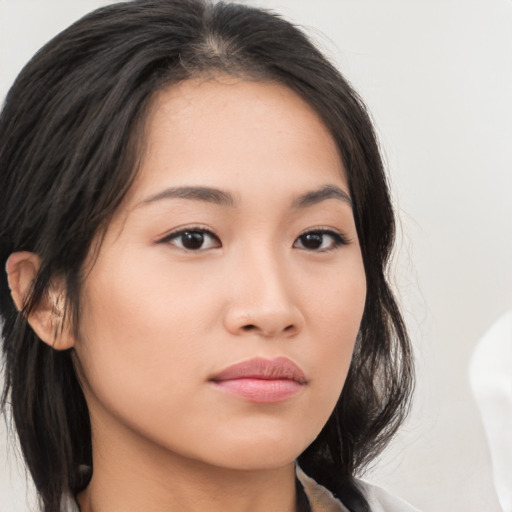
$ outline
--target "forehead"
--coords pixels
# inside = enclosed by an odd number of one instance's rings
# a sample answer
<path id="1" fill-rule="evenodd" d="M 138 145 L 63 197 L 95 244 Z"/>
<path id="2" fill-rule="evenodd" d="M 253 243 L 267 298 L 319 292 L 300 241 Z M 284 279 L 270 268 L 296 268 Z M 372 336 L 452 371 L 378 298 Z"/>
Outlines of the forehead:
<path id="1" fill-rule="evenodd" d="M 334 182 L 347 188 L 344 169 L 337 147 L 329 131 L 315 111 L 297 94 L 286 86 L 275 83 L 250 81 L 228 77 L 221 77 L 214 79 L 185 81 L 156 93 L 148 113 L 145 128 L 145 147 L 138 178 L 135 183 L 133 193 L 139 198 L 158 193 L 163 186 L 202 185 L 232 189 L 236 196 L 237 189 L 249 186 L 255 191 L 262 187 L 272 187 L 298 193 L 302 193 L 304 188 L 313 188 L 324 182 Z"/>

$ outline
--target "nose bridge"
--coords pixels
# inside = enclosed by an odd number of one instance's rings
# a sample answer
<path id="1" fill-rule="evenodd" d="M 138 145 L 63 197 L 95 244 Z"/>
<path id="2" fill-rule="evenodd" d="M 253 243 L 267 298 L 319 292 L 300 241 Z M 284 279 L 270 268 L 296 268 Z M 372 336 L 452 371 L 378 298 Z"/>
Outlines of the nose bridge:
<path id="1" fill-rule="evenodd" d="M 291 280 L 289 274 L 290 269 L 283 254 L 269 243 L 250 244 L 241 249 L 232 263 L 233 279 L 232 293 L 228 312 L 226 317 L 229 330 L 238 333 L 258 333 L 265 336 L 273 336 L 282 333 L 292 334 L 300 330 L 302 323 L 301 315 L 293 293 Z"/>

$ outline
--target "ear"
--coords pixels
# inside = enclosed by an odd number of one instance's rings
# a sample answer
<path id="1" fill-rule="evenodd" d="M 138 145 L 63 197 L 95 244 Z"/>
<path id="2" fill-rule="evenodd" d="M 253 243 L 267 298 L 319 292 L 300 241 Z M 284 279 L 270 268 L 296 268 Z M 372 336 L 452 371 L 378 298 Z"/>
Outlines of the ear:
<path id="1" fill-rule="evenodd" d="M 33 308 L 27 313 L 27 321 L 40 339 L 47 344 L 57 350 L 64 350 L 73 347 L 75 342 L 71 329 L 65 323 L 64 313 L 65 291 L 63 283 L 52 283 L 49 290 Z M 41 264 L 39 256 L 34 253 L 24 251 L 12 253 L 7 260 L 6 269 L 11 296 L 18 310 L 23 311 L 31 292 L 33 284 L 39 271 Z"/>

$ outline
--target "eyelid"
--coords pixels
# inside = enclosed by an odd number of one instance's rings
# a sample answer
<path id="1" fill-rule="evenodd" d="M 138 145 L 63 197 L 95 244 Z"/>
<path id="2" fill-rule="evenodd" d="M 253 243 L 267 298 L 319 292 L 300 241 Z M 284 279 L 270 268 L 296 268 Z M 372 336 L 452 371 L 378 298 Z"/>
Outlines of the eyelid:
<path id="1" fill-rule="evenodd" d="M 219 237 L 209 228 L 204 226 L 198 225 L 185 225 L 187 226 L 182 226 L 173 230 L 157 240 L 156 243 L 161 244 L 171 243 L 173 240 L 178 238 L 182 235 L 187 232 L 199 232 L 207 235 L 216 240 L 219 244 L 220 247 L 222 244 Z M 189 249 L 190 252 L 200 252 L 201 250 L 194 251 Z M 185 247 L 183 250 L 187 250 Z M 203 251 L 206 249 L 202 249 Z"/>
<path id="2" fill-rule="evenodd" d="M 326 227 L 318 226 L 319 227 L 309 228 L 301 233 L 294 242 L 294 246 L 300 238 L 306 235 L 311 234 L 318 234 L 330 236 L 334 241 L 333 246 L 325 249 L 311 249 L 300 247 L 298 248 L 310 252 L 318 252 L 323 253 L 331 251 L 339 247 L 349 245 L 352 241 L 352 239 L 348 238 L 344 233 L 339 230 L 330 227 Z"/>

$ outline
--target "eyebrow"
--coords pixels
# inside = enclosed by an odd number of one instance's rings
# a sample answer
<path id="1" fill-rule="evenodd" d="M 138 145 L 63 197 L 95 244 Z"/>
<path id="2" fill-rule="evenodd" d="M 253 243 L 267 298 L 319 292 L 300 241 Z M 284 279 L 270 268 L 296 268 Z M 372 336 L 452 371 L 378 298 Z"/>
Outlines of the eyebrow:
<path id="1" fill-rule="evenodd" d="M 329 199 L 335 199 L 340 200 L 346 203 L 352 208 L 352 201 L 349 195 L 345 191 L 334 185 L 326 185 L 315 191 L 308 192 L 300 196 L 293 201 L 293 207 L 297 209 L 305 208 L 319 203 Z"/>
<path id="2" fill-rule="evenodd" d="M 183 186 L 179 187 L 170 187 L 149 197 L 142 201 L 142 204 L 150 204 L 165 199 L 173 199 L 178 198 L 182 199 L 197 200 L 215 204 L 234 207 L 236 204 L 235 198 L 229 192 L 210 187 L 200 186 Z M 308 192 L 296 198 L 292 203 L 292 207 L 296 209 L 300 209 L 309 207 L 329 199 L 336 199 L 346 203 L 352 208 L 352 201 L 349 195 L 339 187 L 328 184 L 316 190 Z"/>
<path id="3" fill-rule="evenodd" d="M 168 188 L 144 200 L 142 203 L 147 204 L 155 202 L 164 199 L 171 199 L 176 198 L 196 200 L 227 206 L 235 206 L 235 198 L 228 192 L 214 188 L 201 186 L 183 186 L 181 187 L 174 187 Z"/>

